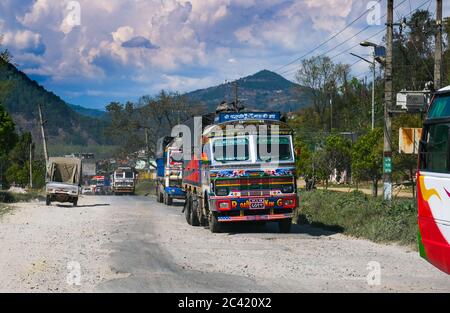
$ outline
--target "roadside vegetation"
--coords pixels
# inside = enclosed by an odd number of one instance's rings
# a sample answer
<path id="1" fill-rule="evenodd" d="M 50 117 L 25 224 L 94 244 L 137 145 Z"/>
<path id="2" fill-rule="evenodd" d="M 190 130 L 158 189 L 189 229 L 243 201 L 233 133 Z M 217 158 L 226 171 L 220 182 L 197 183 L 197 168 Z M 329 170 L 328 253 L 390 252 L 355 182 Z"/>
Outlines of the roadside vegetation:
<path id="1" fill-rule="evenodd" d="M 31 190 L 33 191 L 29 191 L 26 193 L 16 193 L 5 191 L 0 191 L 0 206 L 3 202 L 4 203 L 29 202 L 35 200 L 45 200 L 45 196 L 41 192 L 36 190 Z"/>
<path id="2" fill-rule="evenodd" d="M 298 219 L 298 223 L 304 223 L 349 235 L 354 237 L 368 239 L 375 242 L 388 243 L 398 243 L 404 245 L 415 246 L 417 237 L 417 213 L 415 200 L 411 199 L 402 199 L 394 200 L 391 207 L 379 197 L 375 198 L 366 195 L 361 192 L 357 191 L 346 193 L 323 190 L 317 190 L 312 192 L 308 192 L 304 191 L 300 193 L 300 206 L 297 212 Z"/>
<path id="3" fill-rule="evenodd" d="M 155 183 L 152 181 L 142 181 L 144 182 L 139 182 L 136 184 L 135 193 L 136 195 L 141 196 L 145 196 L 154 195 L 155 193 Z"/>

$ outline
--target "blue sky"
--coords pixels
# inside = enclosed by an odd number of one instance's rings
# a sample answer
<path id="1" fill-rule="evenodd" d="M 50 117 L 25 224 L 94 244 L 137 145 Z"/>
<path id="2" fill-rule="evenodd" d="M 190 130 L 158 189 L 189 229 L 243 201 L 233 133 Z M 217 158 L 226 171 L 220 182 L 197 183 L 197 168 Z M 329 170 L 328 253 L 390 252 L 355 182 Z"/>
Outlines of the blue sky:
<path id="1" fill-rule="evenodd" d="M 93 108 L 102 108 L 111 101 L 133 101 L 143 95 L 153 95 L 162 89 L 183 92 L 211 86 L 252 74 L 262 69 L 277 70 L 288 79 L 293 80 L 298 62 L 278 70 L 282 66 L 302 55 L 334 34 L 365 11 L 370 1 L 362 0 L 142 0 L 81 0 L 75 1 L 53 0 L 2 0 L 0 4 L 0 32 L 3 36 L 3 46 L 10 49 L 19 68 L 41 84 L 61 97 L 67 102 Z M 371 41 L 380 42 L 384 33 L 373 36 L 382 29 L 382 25 L 368 25 L 368 16 L 364 16 L 313 54 L 319 54 L 341 45 L 328 53 L 335 61 L 352 64 L 356 61 L 346 50 L 372 35 Z M 396 0 L 395 18 L 406 15 L 420 5 L 434 13 L 434 0 Z M 351 67 L 354 75 L 363 74 L 369 70 L 367 65 L 361 62 Z M 350 51 L 362 55 L 368 55 L 367 48 L 355 47 Z M 450 4 L 445 3 L 444 16 L 450 15 Z M 385 0 L 381 6 L 381 16 L 385 11 Z M 359 36 L 350 37 L 367 27 Z"/>

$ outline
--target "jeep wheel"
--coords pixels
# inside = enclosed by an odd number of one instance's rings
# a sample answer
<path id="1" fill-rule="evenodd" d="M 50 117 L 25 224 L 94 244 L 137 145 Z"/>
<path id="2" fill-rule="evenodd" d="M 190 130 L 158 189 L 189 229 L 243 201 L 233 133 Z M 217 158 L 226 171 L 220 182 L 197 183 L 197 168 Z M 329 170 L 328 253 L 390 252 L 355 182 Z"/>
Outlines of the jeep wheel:
<path id="1" fill-rule="evenodd" d="M 51 201 L 50 196 L 46 196 L 46 205 L 49 206 L 51 205 Z"/>

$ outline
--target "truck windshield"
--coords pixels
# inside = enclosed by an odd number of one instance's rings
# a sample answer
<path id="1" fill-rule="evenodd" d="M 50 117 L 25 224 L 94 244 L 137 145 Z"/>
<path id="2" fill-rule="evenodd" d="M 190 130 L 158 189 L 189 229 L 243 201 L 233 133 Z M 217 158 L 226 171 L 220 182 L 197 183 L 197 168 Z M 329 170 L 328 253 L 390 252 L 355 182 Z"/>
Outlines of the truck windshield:
<path id="1" fill-rule="evenodd" d="M 250 160 L 249 151 L 249 141 L 248 137 L 238 137 L 236 138 L 228 138 L 218 139 L 214 140 L 213 146 L 213 150 L 214 160 L 218 162 L 224 163 L 231 162 L 244 162 Z"/>
<path id="2" fill-rule="evenodd" d="M 266 162 L 273 161 L 287 161 L 292 159 L 292 155 L 290 139 L 288 136 L 259 136 L 257 140 L 257 157 L 258 161 L 262 161 Z"/>
<path id="3" fill-rule="evenodd" d="M 125 178 L 134 178 L 133 172 L 125 172 Z"/>

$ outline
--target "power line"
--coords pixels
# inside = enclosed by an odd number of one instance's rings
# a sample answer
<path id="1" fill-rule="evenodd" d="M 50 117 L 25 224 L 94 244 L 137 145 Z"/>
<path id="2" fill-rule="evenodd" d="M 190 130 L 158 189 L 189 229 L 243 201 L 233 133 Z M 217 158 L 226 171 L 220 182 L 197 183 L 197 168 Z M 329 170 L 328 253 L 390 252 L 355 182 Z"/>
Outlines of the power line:
<path id="1" fill-rule="evenodd" d="M 292 64 L 293 64 L 307 56 L 323 46 L 338 36 L 342 33 L 361 18 L 364 16 L 375 7 L 375 5 L 381 2 L 381 0 L 378 0 L 376 4 L 364 11 L 364 12 L 338 32 L 308 52 L 292 61 L 274 70 L 276 72 Z"/>
<path id="2" fill-rule="evenodd" d="M 426 0 L 421 4 L 413 10 L 412 10 L 407 14 L 404 16 L 410 16 L 414 12 L 418 10 L 428 3 L 429 4 L 428 8 L 429 8 L 432 0 Z M 347 49 L 342 51 L 334 56 L 330 57 L 330 59 L 333 59 L 344 54 L 348 52 L 352 49 L 360 45 L 358 43 L 353 46 Z M 289 76 L 295 73 L 298 69 L 296 68 L 291 68 L 293 69 L 282 71 L 284 72 L 278 73 L 281 75 Z M 322 56 L 334 50 L 338 47 L 342 45 L 347 41 L 357 36 L 355 35 L 338 45 L 326 52 L 320 55 Z M 371 39 L 386 30 L 385 26 L 384 28 L 378 31 L 366 39 L 367 40 Z M 399 8 L 402 4 L 403 4 L 408 0 L 403 0 L 402 2 L 395 6 L 395 9 Z M 362 33 L 363 31 L 367 29 L 367 27 L 365 27 L 362 31 L 358 32 L 358 34 Z M 387 15 L 387 14 L 388 13 L 384 14 L 382 18 Z M 397 22 L 401 22 L 401 18 L 400 20 Z"/>

